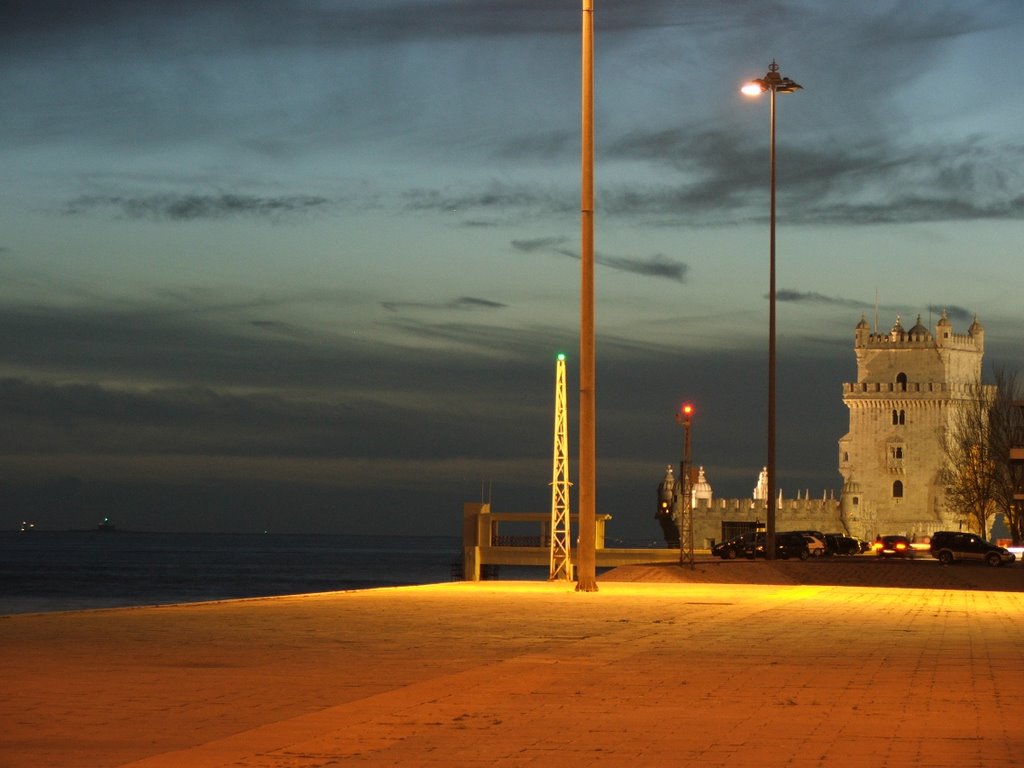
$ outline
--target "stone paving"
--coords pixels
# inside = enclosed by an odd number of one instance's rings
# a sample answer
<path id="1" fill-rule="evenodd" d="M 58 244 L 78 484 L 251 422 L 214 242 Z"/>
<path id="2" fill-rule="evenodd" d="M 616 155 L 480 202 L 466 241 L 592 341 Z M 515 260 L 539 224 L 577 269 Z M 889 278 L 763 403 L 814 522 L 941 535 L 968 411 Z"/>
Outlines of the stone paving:
<path id="1" fill-rule="evenodd" d="M 992 766 L 1024 763 L 1024 592 L 784 584 L 601 581 L 598 593 L 575 593 L 572 584 L 508 582 L 464 583 L 175 606 L 0 617 L 0 667 L 5 693 L 0 700 L 0 763 L 5 768 L 198 767 L 309 768 L 316 766 L 668 766 Z"/>

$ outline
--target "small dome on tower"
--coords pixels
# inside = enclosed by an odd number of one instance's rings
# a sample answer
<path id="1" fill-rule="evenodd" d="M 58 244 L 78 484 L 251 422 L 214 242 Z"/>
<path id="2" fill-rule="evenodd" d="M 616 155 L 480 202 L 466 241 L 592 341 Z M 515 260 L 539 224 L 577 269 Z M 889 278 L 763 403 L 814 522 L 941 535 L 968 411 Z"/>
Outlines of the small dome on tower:
<path id="1" fill-rule="evenodd" d="M 844 484 L 841 493 L 844 496 L 858 495 L 862 493 L 862 490 L 860 485 L 851 475 Z"/>
<path id="2" fill-rule="evenodd" d="M 706 478 L 703 466 L 699 467 L 698 477 L 693 489 L 693 500 L 707 499 L 708 500 L 712 499 L 712 487 Z"/>
<path id="3" fill-rule="evenodd" d="M 870 328 L 867 322 L 864 314 L 862 312 L 861 318 L 859 322 L 856 327 L 856 330 L 864 330 Z"/>
<path id="4" fill-rule="evenodd" d="M 930 338 L 930 333 L 927 328 L 922 325 L 920 313 L 918 315 L 916 324 L 910 329 L 909 334 L 912 339 L 920 339 L 922 340 Z"/>
<path id="5" fill-rule="evenodd" d="M 951 322 L 948 318 L 946 309 L 943 309 L 941 317 L 937 323 L 938 326 L 951 326 Z"/>
<path id="6" fill-rule="evenodd" d="M 968 333 L 973 336 L 979 333 L 984 331 L 983 327 L 978 320 L 976 314 L 971 325 L 968 330 Z"/>

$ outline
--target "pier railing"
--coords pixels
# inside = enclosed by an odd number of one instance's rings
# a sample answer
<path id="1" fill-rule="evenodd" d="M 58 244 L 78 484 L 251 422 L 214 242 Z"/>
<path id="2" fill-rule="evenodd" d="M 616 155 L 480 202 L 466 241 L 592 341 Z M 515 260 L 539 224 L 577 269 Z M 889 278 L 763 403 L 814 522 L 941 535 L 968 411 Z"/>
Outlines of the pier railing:
<path id="1" fill-rule="evenodd" d="M 495 565 L 548 566 L 550 562 L 551 513 L 492 512 L 489 503 L 465 503 L 463 507 L 463 580 L 480 581 L 482 568 Z M 599 513 L 596 517 L 596 563 L 598 567 L 611 567 L 634 563 L 673 562 L 679 559 L 679 549 L 619 548 L 605 548 L 605 525 L 613 516 Z M 571 530 L 576 531 L 577 515 L 570 515 Z M 576 547 L 572 546 L 570 556 L 574 566 L 576 561 Z M 524 527 L 536 531 L 532 535 L 521 531 Z M 515 533 L 507 532 L 510 527 L 515 527 Z"/>

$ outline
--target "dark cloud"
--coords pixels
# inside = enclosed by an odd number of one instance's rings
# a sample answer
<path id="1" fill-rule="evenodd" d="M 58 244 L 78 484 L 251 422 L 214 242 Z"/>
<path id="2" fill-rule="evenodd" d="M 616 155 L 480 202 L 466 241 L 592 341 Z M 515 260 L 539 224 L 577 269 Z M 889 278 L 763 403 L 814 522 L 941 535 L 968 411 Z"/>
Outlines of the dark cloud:
<path id="1" fill-rule="evenodd" d="M 802 292 L 785 289 L 781 289 L 776 292 L 776 300 L 781 302 L 813 304 L 845 307 L 855 309 L 867 309 L 874 308 L 873 304 L 859 300 L 836 297 L 831 297 L 815 292 Z"/>
<path id="2" fill-rule="evenodd" d="M 595 254 L 595 263 L 621 271 L 647 276 L 665 278 L 685 284 L 687 272 L 689 268 L 687 264 L 674 261 L 660 254 L 644 259 Z"/>
<path id="3" fill-rule="evenodd" d="M 321 211 L 331 203 L 324 197 L 304 195 L 290 195 L 275 197 L 265 197 L 237 194 L 157 194 L 148 196 L 132 197 L 105 195 L 88 195 L 77 197 L 66 204 L 64 211 L 67 215 L 80 215 L 92 212 L 112 209 L 129 219 L 187 221 L 247 216 L 277 220 L 303 213 Z"/>
<path id="4" fill-rule="evenodd" d="M 941 306 L 933 304 L 928 307 L 928 312 L 940 318 L 944 313 L 951 321 L 970 324 L 978 314 L 963 307 L 955 305 L 943 305 Z"/>
<path id="5" fill-rule="evenodd" d="M 787 224 L 852 225 L 983 219 L 1018 219 L 1024 217 L 1024 180 L 1012 170 L 1024 163 L 1024 144 L 987 142 L 977 138 L 941 145 L 902 147 L 881 135 L 872 143 L 811 150 L 779 142 L 777 189 Z M 692 135 L 683 129 L 636 131 L 607 147 L 609 160 L 641 160 L 676 169 L 680 181 L 658 187 L 621 183 L 598 194 L 604 212 L 611 216 L 640 216 L 672 223 L 709 224 L 741 223 L 765 218 L 763 199 L 767 188 L 763 173 L 767 151 L 726 130 Z"/>
<path id="6" fill-rule="evenodd" d="M 491 211 L 518 219 L 526 215 L 541 215 L 548 217 L 559 214 L 568 214 L 576 210 L 578 193 L 568 188 L 558 190 L 534 184 L 513 184 L 498 182 L 490 182 L 485 187 L 474 189 L 467 184 L 457 192 L 446 189 L 415 189 L 403 193 L 401 203 L 406 210 L 420 212 L 428 211 L 445 213 L 473 211 Z"/>
<path id="7" fill-rule="evenodd" d="M 183 35 L 201 20 L 219 29 L 227 40 L 254 45 L 314 44 L 324 46 L 372 44 L 457 38 L 477 37 L 509 37 L 525 35 L 576 35 L 579 28 L 579 7 L 554 7 L 544 0 L 477 0 L 471 3 L 458 0 L 346 2 L 311 4 L 297 0 L 234 0 L 165 2 L 161 0 L 97 0 L 86 8 L 72 0 L 46 0 L 42 2 L 16 2 L 5 11 L 4 38 L 15 41 L 28 38 L 58 40 L 84 32 L 144 32 L 158 22 L 173 35 Z M 717 24 L 722 14 L 704 2 L 672 2 L 668 0 L 606 0 L 597 19 L 602 32 L 665 26 Z M 742 0 L 737 8 L 754 5 L 748 0 Z"/>
<path id="8" fill-rule="evenodd" d="M 381 306 L 390 311 L 397 311 L 405 309 L 450 310 L 489 310 L 506 308 L 506 304 L 485 299 L 470 297 L 460 297 L 447 302 L 432 303 L 426 302 L 381 302 Z"/>
<path id="9" fill-rule="evenodd" d="M 940 145 L 903 147 L 895 139 L 879 135 L 872 142 L 814 149 L 779 142 L 778 194 L 780 214 L 788 225 L 867 225 L 963 220 L 1024 218 L 1024 178 L 1013 171 L 1024 163 L 1024 145 L 972 139 Z M 624 180 L 597 184 L 596 215 L 662 226 L 720 226 L 763 221 L 766 217 L 767 184 L 764 173 L 768 150 L 727 129 L 695 133 L 680 128 L 654 131 L 636 130 L 604 147 L 602 161 L 610 164 L 640 162 L 658 166 L 665 180 L 662 184 Z M 444 189 L 418 189 L 404 193 L 403 204 L 408 210 L 464 213 L 493 212 L 510 222 L 570 216 L 577 208 L 578 189 L 568 184 L 562 187 L 491 182 L 483 187 L 462 186 L 458 192 Z M 518 250 L 539 250 L 547 244 L 542 239 L 512 242 Z"/>
<path id="10" fill-rule="evenodd" d="M 776 292 L 777 301 L 786 303 L 838 307 L 861 310 L 863 314 L 884 312 L 894 323 L 896 317 L 909 318 L 913 316 L 912 312 L 907 313 L 906 308 L 893 305 L 882 305 L 855 299 L 827 296 L 817 292 L 803 292 L 786 289 L 781 289 Z M 976 313 L 960 306 L 931 304 L 924 308 L 925 312 L 934 319 L 927 321 L 931 324 L 944 314 L 953 322 L 968 324 L 976 317 Z"/>
<path id="11" fill-rule="evenodd" d="M 306 495 L 319 485 L 352 486 L 361 472 L 372 486 L 386 469 L 393 477 L 376 487 L 421 488 L 416 508 L 426 521 L 456 515 L 465 494 L 474 494 L 481 479 L 495 480 L 498 502 L 504 509 L 543 509 L 549 498 L 553 365 L 561 334 L 452 324 L 405 324 L 405 331 L 431 343 L 423 349 L 342 344 L 329 356 L 322 344 L 290 345 L 251 342 L 213 328 L 188 328 L 175 321 L 161 333 L 155 321 L 121 334 L 134 340 L 130 359 L 114 360 L 99 353 L 86 374 L 107 383 L 54 383 L 40 375 L 0 380 L 0 437 L 7 451 L 19 454 L 17 473 L 38 478 L 58 467 L 78 466 L 86 489 L 122 487 L 124 499 L 138 499 L 129 487 L 143 476 L 150 483 L 164 482 L 205 505 L 232 508 L 229 497 L 246 498 L 272 480 Z M 671 414 L 681 393 L 699 403 L 702 423 L 694 449 L 720 494 L 747 494 L 761 462 L 761 409 L 751 391 L 749 368 L 763 364 L 763 353 L 749 350 L 698 353 L 611 338 L 602 340 L 598 384 L 601 395 L 599 451 L 601 509 L 615 515 L 618 534 L 648 531 L 651 499 L 665 463 L 676 460 L 678 433 Z M 801 467 L 816 488 L 835 473 L 826 457 L 842 422 L 832 386 L 805 398 L 808 377 L 795 376 L 803 362 L 781 358 L 786 397 L 800 401 L 797 416 L 801 425 L 822 406 L 833 415 L 814 419 L 822 434 L 810 437 L 802 427 L 780 440 L 780 454 Z M 65 381 L 81 372 L 74 360 L 62 361 L 56 348 L 41 373 Z M 79 336 L 71 342 L 88 354 L 111 342 Z M 107 511 L 122 521 L 140 513 L 123 500 Z M 333 525 L 351 531 L 359 522 L 340 512 Z M 71 316 L 42 324 L 34 336 L 71 321 Z M 0 482 L 22 488 L 19 477 L 0 471 Z M 169 353 L 163 339 L 178 336 L 179 352 Z M 187 348 L 202 339 L 209 351 L 198 355 Z M 209 382 L 202 386 L 187 386 L 189 375 Z M 163 386 L 146 384 L 159 374 L 169 383 Z M 187 513 L 166 509 L 179 522 Z M 320 503 L 338 506 L 336 494 Z M 305 395 L 313 381 L 316 395 Z"/>
<path id="12" fill-rule="evenodd" d="M 646 258 L 625 257 L 599 253 L 594 254 L 595 263 L 616 270 L 645 276 L 665 278 L 681 283 L 685 283 L 687 273 L 689 268 L 687 264 L 673 260 L 661 254 Z M 510 243 L 515 250 L 526 253 L 549 252 L 578 260 L 580 257 L 578 252 L 561 247 L 568 241 L 566 237 L 548 237 L 523 240 L 514 240 Z"/>
<path id="13" fill-rule="evenodd" d="M 666 278 L 677 282 L 684 283 L 689 268 L 687 264 L 671 260 L 663 255 L 658 254 L 647 259 L 617 256 L 599 253 L 595 253 L 594 260 L 596 264 L 620 271 L 652 277 Z M 557 253 L 577 260 L 581 257 L 578 252 L 562 249 L 556 249 Z"/>
<path id="14" fill-rule="evenodd" d="M 387 505 L 417 498 L 407 532 L 430 533 L 443 519 L 457 520 L 461 502 L 478 497 L 480 482 L 492 479 L 499 509 L 543 511 L 550 502 L 550 456 L 555 352 L 569 351 L 570 430 L 575 429 L 576 395 L 572 330 L 415 321 L 398 315 L 388 322 L 408 344 L 364 343 L 344 335 L 278 333 L 294 326 L 261 316 L 238 327 L 204 314 L 8 308 L 1 313 L 0 354 L 9 368 L 27 373 L 0 380 L 0 439 L 5 455 L 0 472 L 6 500 L 21 499 L 38 523 L 54 519 L 70 497 L 94 499 L 69 518 L 76 525 L 94 524 L 89 511 L 102 508 L 118 520 L 143 521 L 151 528 L 217 526 L 246 530 L 249 511 L 260 509 L 274 529 L 382 530 L 367 514 L 388 515 Z M 665 464 L 679 460 L 679 432 L 672 416 L 683 398 L 698 405 L 693 454 L 720 497 L 747 497 L 764 462 L 766 352 L 760 343 L 699 350 L 603 335 L 598 342 L 598 510 L 613 515 L 613 536 L 654 534 L 652 501 Z M 810 343 L 783 334 L 778 360 L 780 486 L 785 492 L 839 490 L 835 445 L 847 427 L 840 386 L 857 375 L 851 342 Z M 302 501 L 303 519 L 290 518 L 289 494 Z M 457 304 L 496 303 L 465 296 Z M 860 313 L 847 311 L 850 334 Z M 60 479 L 78 476 L 73 488 Z M 210 512 L 193 518 L 196 507 Z"/>
<path id="15" fill-rule="evenodd" d="M 561 236 L 555 236 L 551 237 L 546 237 L 511 241 L 512 247 L 516 250 L 529 253 L 540 251 L 547 251 L 554 250 L 566 243 L 568 238 Z"/>

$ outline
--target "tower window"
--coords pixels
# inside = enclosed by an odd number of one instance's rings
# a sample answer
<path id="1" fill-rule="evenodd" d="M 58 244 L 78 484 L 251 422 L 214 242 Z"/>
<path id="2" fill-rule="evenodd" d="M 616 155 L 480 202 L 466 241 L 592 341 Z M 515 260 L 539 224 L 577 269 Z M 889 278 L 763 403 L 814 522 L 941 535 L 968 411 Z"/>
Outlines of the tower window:
<path id="1" fill-rule="evenodd" d="M 907 381 L 908 383 L 907 375 L 901 371 L 896 378 L 896 382 L 897 386 L 900 391 L 907 391 Z"/>
<path id="2" fill-rule="evenodd" d="M 892 491 L 892 498 L 902 498 L 904 494 L 904 490 L 902 481 L 898 480 L 893 482 Z"/>

